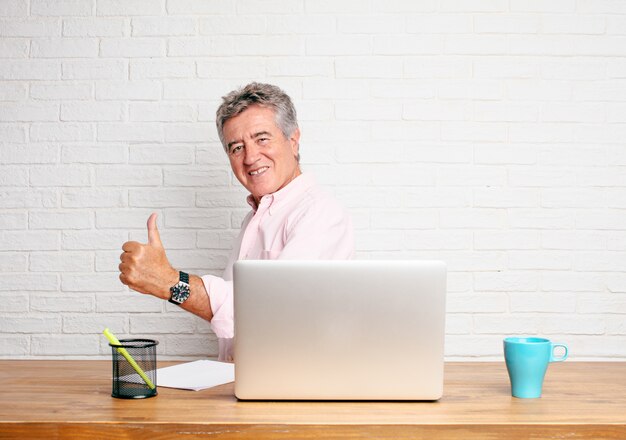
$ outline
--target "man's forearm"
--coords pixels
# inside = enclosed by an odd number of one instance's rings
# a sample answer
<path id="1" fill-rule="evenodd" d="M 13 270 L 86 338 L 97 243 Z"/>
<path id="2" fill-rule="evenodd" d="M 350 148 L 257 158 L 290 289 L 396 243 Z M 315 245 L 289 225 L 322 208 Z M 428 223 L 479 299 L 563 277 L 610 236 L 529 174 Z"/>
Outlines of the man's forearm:
<path id="1" fill-rule="evenodd" d="M 201 278 L 195 275 L 189 275 L 190 292 L 190 296 L 180 307 L 200 317 L 209 321 L 211 320 L 213 316 L 209 296 L 204 284 Z"/>

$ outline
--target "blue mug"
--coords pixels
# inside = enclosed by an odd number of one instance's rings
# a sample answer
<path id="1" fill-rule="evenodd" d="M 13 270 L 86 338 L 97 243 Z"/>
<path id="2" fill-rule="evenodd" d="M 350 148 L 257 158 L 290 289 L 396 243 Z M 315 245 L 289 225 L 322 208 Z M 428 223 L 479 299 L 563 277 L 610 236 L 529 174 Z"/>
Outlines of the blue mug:
<path id="1" fill-rule="evenodd" d="M 541 397 L 543 381 L 550 362 L 560 362 L 566 360 L 568 356 L 568 346 L 561 343 L 552 343 L 549 339 L 530 337 L 510 337 L 504 339 L 504 354 L 511 385 L 512 396 L 519 398 L 537 398 Z M 555 358 L 554 352 L 557 347 L 562 347 L 565 351 L 563 355 Z"/>

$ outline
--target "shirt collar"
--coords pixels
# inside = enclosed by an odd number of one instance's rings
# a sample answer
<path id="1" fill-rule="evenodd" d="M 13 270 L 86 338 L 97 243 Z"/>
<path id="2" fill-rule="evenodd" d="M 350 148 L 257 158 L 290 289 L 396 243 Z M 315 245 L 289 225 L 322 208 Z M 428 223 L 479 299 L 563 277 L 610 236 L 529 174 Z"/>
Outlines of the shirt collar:
<path id="1" fill-rule="evenodd" d="M 309 174 L 302 173 L 290 182 L 284 187 L 274 193 L 263 196 L 260 201 L 260 205 L 264 205 L 267 204 L 271 214 L 275 210 L 279 209 L 291 200 L 298 197 L 315 184 L 314 178 Z M 252 195 L 247 195 L 247 202 L 252 208 L 256 212 L 259 208 Z"/>

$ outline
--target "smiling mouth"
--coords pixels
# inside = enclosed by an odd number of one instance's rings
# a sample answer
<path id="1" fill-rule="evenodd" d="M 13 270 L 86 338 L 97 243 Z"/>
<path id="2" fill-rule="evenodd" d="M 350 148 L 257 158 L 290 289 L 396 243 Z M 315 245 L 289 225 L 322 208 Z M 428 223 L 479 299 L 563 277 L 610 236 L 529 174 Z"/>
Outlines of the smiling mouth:
<path id="1" fill-rule="evenodd" d="M 260 175 L 267 171 L 270 168 L 267 166 L 254 170 L 249 172 L 248 174 L 252 176 L 255 176 Z"/>

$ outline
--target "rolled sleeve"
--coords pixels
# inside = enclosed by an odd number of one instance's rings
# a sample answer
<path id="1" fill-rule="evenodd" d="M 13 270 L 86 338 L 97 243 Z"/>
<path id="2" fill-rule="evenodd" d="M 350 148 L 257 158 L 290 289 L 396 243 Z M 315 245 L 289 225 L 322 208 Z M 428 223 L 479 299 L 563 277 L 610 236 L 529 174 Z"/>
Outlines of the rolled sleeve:
<path id="1" fill-rule="evenodd" d="M 223 278 L 211 275 L 205 275 L 200 278 L 202 278 L 205 288 L 209 296 L 213 317 L 211 320 L 211 327 L 218 338 L 234 338 L 233 305 L 233 282 L 224 280 Z"/>

